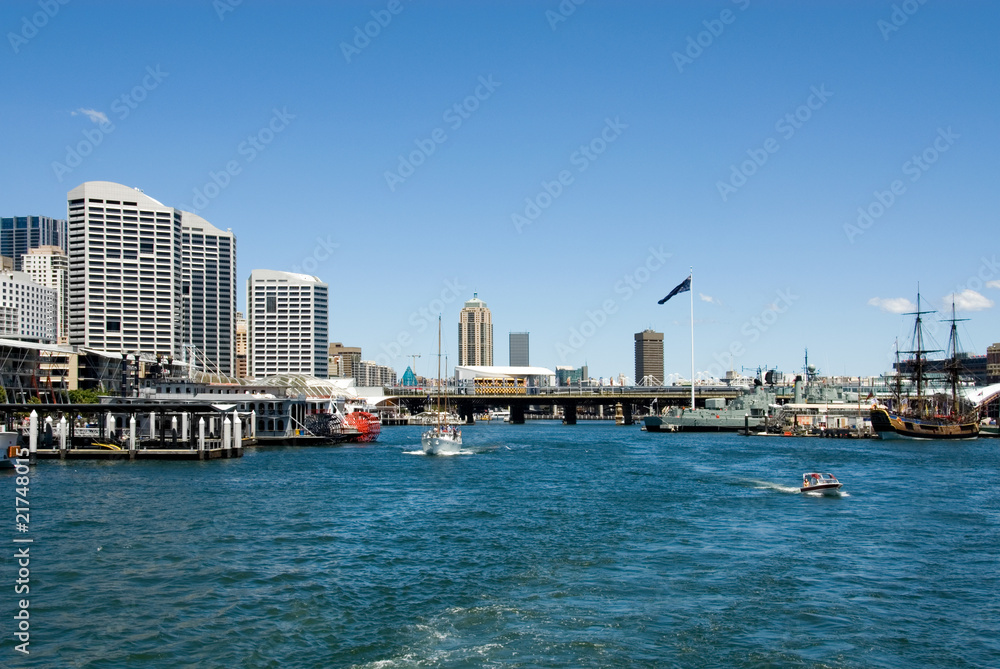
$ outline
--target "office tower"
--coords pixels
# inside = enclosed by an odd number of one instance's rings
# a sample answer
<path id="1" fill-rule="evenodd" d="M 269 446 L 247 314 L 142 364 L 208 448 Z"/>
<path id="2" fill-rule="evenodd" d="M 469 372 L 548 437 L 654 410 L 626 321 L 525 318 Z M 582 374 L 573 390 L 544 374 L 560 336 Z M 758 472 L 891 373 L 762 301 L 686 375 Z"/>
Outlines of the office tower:
<path id="1" fill-rule="evenodd" d="M 658 386 L 663 384 L 664 376 L 663 333 L 658 333 L 646 328 L 643 332 L 635 334 L 635 384 L 646 386 Z"/>
<path id="2" fill-rule="evenodd" d="M 517 333 L 511 332 L 509 335 L 509 366 L 529 366 L 529 332 L 521 332 Z"/>
<path id="3" fill-rule="evenodd" d="M 360 347 L 347 347 L 339 342 L 334 343 L 330 343 L 328 349 L 328 358 L 330 362 L 330 366 L 329 373 L 331 377 L 348 378 L 354 378 L 358 386 L 357 370 L 361 360 L 362 351 Z"/>
<path id="4" fill-rule="evenodd" d="M 474 297 L 465 303 L 460 313 L 459 331 L 459 366 L 493 366 L 493 330 L 491 313 L 486 304 L 478 298 L 478 293 L 474 293 Z"/>
<path id="5" fill-rule="evenodd" d="M 182 305 L 182 345 L 188 348 L 187 355 L 195 369 L 232 376 L 237 376 L 235 331 L 236 325 L 236 239 L 231 231 L 223 232 L 196 214 L 181 211 Z"/>
<path id="6" fill-rule="evenodd" d="M 247 340 L 247 321 L 241 312 L 237 312 L 236 318 L 235 335 L 236 365 L 236 374 L 237 378 L 243 378 L 247 377 L 248 369 L 247 362 L 248 358 L 247 353 L 248 349 Z"/>
<path id="7" fill-rule="evenodd" d="M 314 276 L 273 270 L 252 270 L 247 286 L 248 290 L 247 304 L 249 375 L 255 378 L 287 373 L 303 374 L 323 378 L 328 377 L 328 285 Z"/>
<path id="8" fill-rule="evenodd" d="M 166 206 L 137 189 L 110 182 L 95 181 L 81 184 L 68 193 L 69 245 L 69 340 L 72 345 L 125 353 L 140 352 L 181 357 L 182 278 L 182 215 L 180 211 Z"/>
<path id="9" fill-rule="evenodd" d="M 22 267 L 25 274 L 29 275 L 35 283 L 53 289 L 55 293 L 54 313 L 55 317 L 55 341 L 62 343 L 68 342 L 68 316 L 69 310 L 68 273 L 68 256 L 60 247 L 51 245 L 44 245 L 30 250 L 22 257 Z"/>
<path id="10" fill-rule="evenodd" d="M 56 290 L 37 284 L 27 273 L 14 271 L 0 273 L 0 337 L 43 343 L 55 343 L 56 339 L 55 306 Z"/>
<path id="11" fill-rule="evenodd" d="M 67 236 L 67 220 L 39 216 L 26 216 L 22 217 L 0 217 L 0 256 L 11 258 L 14 264 L 13 270 L 22 271 L 22 256 L 32 249 L 44 246 L 56 246 L 68 255 Z"/>

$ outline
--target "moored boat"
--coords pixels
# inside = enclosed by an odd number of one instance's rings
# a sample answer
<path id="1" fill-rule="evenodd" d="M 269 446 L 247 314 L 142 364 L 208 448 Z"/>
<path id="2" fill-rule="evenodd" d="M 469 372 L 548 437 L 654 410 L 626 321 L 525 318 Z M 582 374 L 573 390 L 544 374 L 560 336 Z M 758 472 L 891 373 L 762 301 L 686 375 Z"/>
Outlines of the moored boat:
<path id="1" fill-rule="evenodd" d="M 892 407 L 878 403 L 872 405 L 870 412 L 872 428 L 882 439 L 933 439 L 944 440 L 977 439 L 980 431 L 978 407 L 965 403 L 958 390 L 962 369 L 956 324 L 962 319 L 955 318 L 955 307 L 953 302 L 948 356 L 945 366 L 950 395 L 940 389 L 937 393 L 928 387 L 928 378 L 926 354 L 935 352 L 924 347 L 922 324 L 922 315 L 935 312 L 921 310 L 919 292 L 916 311 L 908 315 L 915 315 L 912 357 L 906 364 L 912 371 L 912 392 L 903 393 L 900 363 L 896 363 L 896 390 Z"/>

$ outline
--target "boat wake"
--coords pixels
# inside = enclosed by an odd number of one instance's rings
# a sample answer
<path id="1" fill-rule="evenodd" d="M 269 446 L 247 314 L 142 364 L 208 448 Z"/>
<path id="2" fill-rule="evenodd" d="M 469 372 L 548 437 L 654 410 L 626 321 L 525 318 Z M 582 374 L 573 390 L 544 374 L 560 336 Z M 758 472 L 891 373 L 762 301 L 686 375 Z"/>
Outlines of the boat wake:
<path id="1" fill-rule="evenodd" d="M 445 457 L 465 455 L 475 455 L 478 451 L 470 449 L 464 449 L 454 452 L 448 452 L 433 454 L 426 453 L 421 449 L 408 451 L 403 451 L 404 454 L 411 455 L 441 457 Z"/>
<path id="2" fill-rule="evenodd" d="M 752 479 L 748 481 L 757 489 L 767 489 L 790 494 L 799 494 L 800 490 L 799 487 L 788 486 L 766 481 Z"/>

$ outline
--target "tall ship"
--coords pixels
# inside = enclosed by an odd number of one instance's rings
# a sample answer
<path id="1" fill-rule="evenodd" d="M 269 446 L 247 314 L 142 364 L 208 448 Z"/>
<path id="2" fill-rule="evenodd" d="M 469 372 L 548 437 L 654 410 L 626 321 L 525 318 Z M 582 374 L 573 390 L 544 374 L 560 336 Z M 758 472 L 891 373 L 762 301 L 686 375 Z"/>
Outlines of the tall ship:
<path id="1" fill-rule="evenodd" d="M 944 366 L 945 385 L 932 386 L 926 355 L 941 351 L 925 349 L 921 317 L 934 311 L 921 311 L 919 291 L 916 311 L 905 315 L 915 315 L 912 351 L 904 352 L 911 356 L 906 365 L 911 371 L 910 382 L 904 390 L 901 367 L 897 358 L 895 381 L 895 392 L 887 404 L 876 403 L 871 409 L 871 428 L 883 439 L 974 439 L 978 437 L 980 425 L 977 406 L 971 404 L 960 395 L 959 388 L 963 371 L 958 342 L 957 323 L 965 319 L 956 319 L 953 301 L 950 334 L 946 360 Z"/>

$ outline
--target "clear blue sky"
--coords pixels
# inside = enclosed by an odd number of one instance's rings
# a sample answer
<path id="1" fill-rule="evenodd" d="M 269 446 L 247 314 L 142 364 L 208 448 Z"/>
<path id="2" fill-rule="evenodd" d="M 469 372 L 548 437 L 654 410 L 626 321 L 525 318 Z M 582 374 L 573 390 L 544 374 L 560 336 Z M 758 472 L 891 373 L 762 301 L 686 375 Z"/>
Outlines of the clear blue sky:
<path id="1" fill-rule="evenodd" d="M 433 375 L 437 334 L 423 315 L 441 311 L 452 365 L 460 305 L 476 291 L 493 311 L 496 364 L 507 364 L 507 332 L 530 331 L 533 365 L 589 365 L 592 377 L 634 373 L 633 334 L 648 327 L 665 332 L 667 372 L 690 374 L 689 293 L 656 304 L 694 268 L 696 370 L 748 367 L 800 368 L 805 347 L 823 373 L 876 374 L 888 370 L 894 338 L 909 336 L 910 318 L 899 315 L 920 289 L 924 300 L 937 309 L 958 292 L 966 347 L 980 353 L 1000 337 L 1000 253 L 996 253 L 1000 93 L 1000 4 L 985 1 L 631 2 L 596 0 L 556 2 L 268 2 L 225 0 L 125 2 L 37 1 L 0 4 L 2 96 L 0 100 L 0 214 L 66 216 L 65 193 L 83 181 L 106 180 L 136 186 L 167 205 L 188 208 L 237 235 L 240 286 L 255 268 L 307 271 L 332 284 L 331 337 L 402 371 L 418 353 L 417 374 Z M 416 152 L 412 174 L 399 160 Z M 80 145 L 87 156 L 66 155 Z"/>

